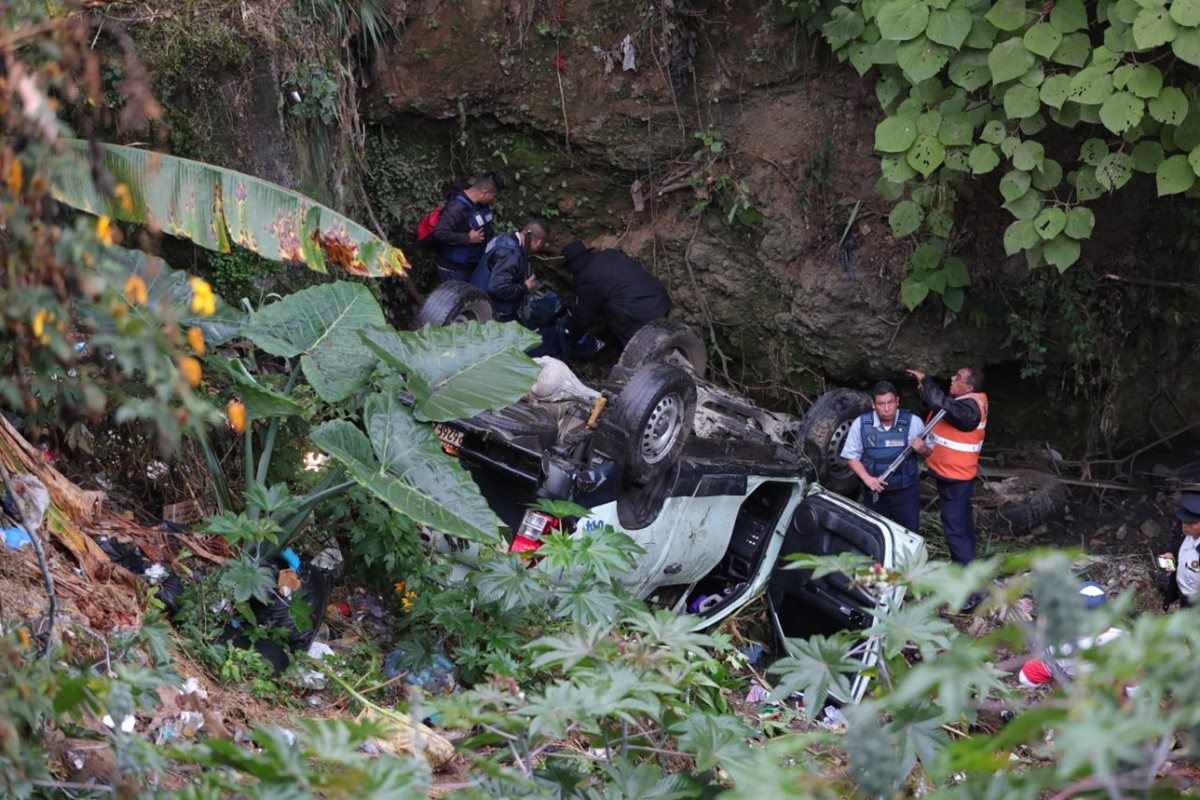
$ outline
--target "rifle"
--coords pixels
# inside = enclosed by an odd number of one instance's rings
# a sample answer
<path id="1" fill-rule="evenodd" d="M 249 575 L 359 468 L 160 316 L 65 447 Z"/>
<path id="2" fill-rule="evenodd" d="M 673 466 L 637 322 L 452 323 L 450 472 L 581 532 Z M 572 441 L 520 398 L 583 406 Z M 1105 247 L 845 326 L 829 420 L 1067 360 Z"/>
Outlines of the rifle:
<path id="1" fill-rule="evenodd" d="M 886 479 L 898 469 L 903 462 L 910 454 L 912 450 L 911 441 L 900 454 L 892 461 L 884 472 L 878 477 L 881 482 L 886 481 Z M 924 438 L 932 429 L 946 414 L 946 410 L 942 409 L 937 412 L 916 438 Z M 872 501 L 877 502 L 879 498 L 879 492 L 872 492 Z"/>

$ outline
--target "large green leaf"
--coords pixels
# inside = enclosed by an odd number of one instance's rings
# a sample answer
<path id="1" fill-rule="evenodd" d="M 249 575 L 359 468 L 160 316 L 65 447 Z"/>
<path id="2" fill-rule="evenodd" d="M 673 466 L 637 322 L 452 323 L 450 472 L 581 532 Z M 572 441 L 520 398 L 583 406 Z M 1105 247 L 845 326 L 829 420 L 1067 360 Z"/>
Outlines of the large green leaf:
<path id="1" fill-rule="evenodd" d="M 541 341 L 536 334 L 516 323 L 470 323 L 443 327 L 427 326 L 416 332 L 363 330 L 360 338 L 370 351 L 403 375 L 414 400 L 413 412 L 417 419 L 440 421 L 469 418 L 483 411 L 506 407 L 527 393 L 537 378 L 540 368 L 523 352 Z"/>
<path id="2" fill-rule="evenodd" d="M 1159 196 L 1182 193 L 1190 189 L 1195 182 L 1196 176 L 1186 154 L 1177 154 L 1166 159 L 1159 164 L 1156 173 L 1156 183 Z"/>
<path id="3" fill-rule="evenodd" d="M 889 116 L 880 122 L 875 128 L 875 149 L 885 153 L 902 153 L 908 150 L 917 137 L 916 118 L 909 116 Z"/>
<path id="4" fill-rule="evenodd" d="M 362 386 L 374 367 L 374 354 L 362 346 L 357 332 L 365 327 L 384 326 L 385 320 L 378 303 L 365 285 L 338 282 L 308 288 L 267 306 L 252 315 L 243 332 L 255 345 L 271 354 L 287 357 L 300 356 L 304 374 L 319 396 L 330 403 L 344 399 Z"/>
<path id="5" fill-rule="evenodd" d="M 294 191 L 236 171 L 137 148 L 64 139 L 62 154 L 49 164 L 52 195 L 60 201 L 93 214 L 149 225 L 213 250 L 229 253 L 231 242 L 271 259 L 302 264 L 324 273 L 329 262 L 357 275 L 383 276 L 403 273 L 409 266 L 403 253 L 350 219 Z M 93 154 L 100 159 L 102 167 L 129 190 L 129 204 L 97 190 L 93 177 Z"/>
<path id="6" fill-rule="evenodd" d="M 477 486 L 460 464 L 442 451 L 437 437 L 429 425 L 417 422 L 408 410 L 394 397 L 373 394 L 365 403 L 364 420 L 370 438 L 346 419 L 327 422 L 313 433 L 313 442 L 345 466 L 353 478 L 396 511 L 443 534 L 489 543 L 497 542 L 500 522 L 480 494 Z"/>
<path id="7" fill-rule="evenodd" d="M 1013 37 L 995 46 L 987 56 L 987 61 L 993 83 L 997 84 L 1020 77 L 1034 66 L 1035 58 L 1025 47 L 1021 38 Z"/>
<path id="8" fill-rule="evenodd" d="M 893 0 L 881 8 L 875 20 L 882 38 L 886 40 L 906 41 L 914 38 L 923 32 L 929 19 L 930 9 L 924 2 L 908 0 Z"/>

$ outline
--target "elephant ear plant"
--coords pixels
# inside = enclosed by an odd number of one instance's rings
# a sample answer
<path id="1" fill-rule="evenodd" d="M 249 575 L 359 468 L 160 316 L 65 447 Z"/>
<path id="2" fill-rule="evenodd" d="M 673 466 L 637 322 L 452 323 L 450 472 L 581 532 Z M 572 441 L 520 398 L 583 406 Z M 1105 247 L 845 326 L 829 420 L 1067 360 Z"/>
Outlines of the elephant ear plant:
<path id="1" fill-rule="evenodd" d="M 230 425 L 243 436 L 245 478 L 240 504 L 233 495 L 216 452 L 202 426 L 194 428 L 212 474 L 219 511 L 202 529 L 225 537 L 239 552 L 239 559 L 228 566 L 223 583 L 240 603 L 253 598 L 266 603 L 275 582 L 269 564 L 284 551 L 317 507 L 359 483 L 397 513 L 445 534 L 480 541 L 496 541 L 500 524 L 466 471 L 442 450 L 429 422 L 462 418 L 511 405 L 532 387 L 539 368 L 523 351 L 536 344 L 536 336 L 517 325 L 492 322 L 400 332 L 387 325 L 375 296 L 362 284 L 338 282 L 305 289 L 247 314 L 237 334 L 263 353 L 286 361 L 290 370 L 285 381 L 253 370 L 254 360 L 211 355 L 206 360 L 206 374 L 223 376 L 232 399 L 227 409 Z M 304 495 L 296 496 L 286 484 L 267 485 L 271 462 L 282 426 L 289 419 L 330 418 L 310 433 L 313 444 L 328 453 L 337 465 Z M 296 400 L 301 379 L 310 386 L 318 402 L 311 408 Z"/>

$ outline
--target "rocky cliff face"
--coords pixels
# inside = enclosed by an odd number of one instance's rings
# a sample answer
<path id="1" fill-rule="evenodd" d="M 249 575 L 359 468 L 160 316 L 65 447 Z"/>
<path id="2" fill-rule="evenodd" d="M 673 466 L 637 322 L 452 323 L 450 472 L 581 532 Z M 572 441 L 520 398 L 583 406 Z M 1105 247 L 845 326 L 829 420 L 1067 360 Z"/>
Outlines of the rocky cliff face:
<path id="1" fill-rule="evenodd" d="M 395 243 L 409 246 L 416 221 L 439 196 L 444 181 L 486 167 L 500 168 L 513 181 L 498 210 L 509 226 L 532 214 L 548 214 L 557 225 L 550 253 L 539 269 L 548 282 L 566 285 L 553 254 L 572 237 L 627 250 L 659 275 L 671 289 L 679 316 L 697 328 L 715 353 L 712 363 L 732 379 L 782 404 L 813 394 L 825 381 L 863 385 L 879 377 L 900 378 L 910 365 L 939 375 L 970 362 L 996 367 L 992 394 L 1031 411 L 1007 416 L 1014 434 L 1073 426 L 1094 445 L 1097 430 L 1123 433 L 1176 427 L 1189 412 L 1149 406 L 1118 374 L 1137 374 L 1140 386 L 1162 386 L 1162 365 L 1147 356 L 1161 350 L 1163 314 L 1179 305 L 1158 287 L 1095 278 L 1109 270 L 1139 273 L 1138 238 L 1122 224 L 1140 219 L 1148 206 L 1117 208 L 1099 211 L 1098 242 L 1065 286 L 1004 257 L 999 237 L 1007 221 L 985 186 L 962 216 L 956 248 L 971 269 L 973 283 L 961 314 L 951 314 L 933 297 L 911 314 L 899 300 L 899 287 L 913 243 L 893 239 L 886 220 L 890 205 L 873 191 L 879 168 L 871 149 L 878 108 L 871 85 L 790 28 L 775 24 L 771 6 L 685 0 L 633 4 L 604 0 L 541 3 L 522 0 L 392 2 L 384 5 L 403 26 L 361 74 L 357 110 L 366 124 L 366 157 L 360 163 L 369 204 Z M 248 82 L 240 99 L 259 112 L 229 116 L 229 140 L 252 144 L 239 167 L 270 177 L 291 175 L 300 189 L 338 172 L 307 157 L 309 131 L 282 113 L 288 67 Z M 1178 318 L 1166 327 L 1176 343 L 1168 358 L 1197 374 L 1195 323 Z M 1065 298 L 1028 308 L 1032 283 L 1049 286 Z M 1196 279 L 1195 259 L 1162 269 L 1173 283 Z M 328 189 L 313 196 L 362 208 L 351 190 L 342 198 Z M 1078 407 L 1046 399 L 1082 390 Z M 1106 336 L 1121 325 L 1137 335 Z"/>

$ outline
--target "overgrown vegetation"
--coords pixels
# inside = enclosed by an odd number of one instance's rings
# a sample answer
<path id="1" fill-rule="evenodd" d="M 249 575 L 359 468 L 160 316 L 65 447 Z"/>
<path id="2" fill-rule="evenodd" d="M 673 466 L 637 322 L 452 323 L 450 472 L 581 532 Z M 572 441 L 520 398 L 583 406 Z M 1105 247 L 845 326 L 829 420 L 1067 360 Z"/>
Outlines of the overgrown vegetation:
<path id="1" fill-rule="evenodd" d="M 879 597 L 872 627 L 787 642 L 787 654 L 771 666 L 769 701 L 798 708 L 799 721 L 767 722 L 733 713 L 729 697 L 765 680 L 747 668 L 730 632 L 698 633 L 696 618 L 644 607 L 621 586 L 620 577 L 640 555 L 627 536 L 608 527 L 546 538 L 536 564 L 508 550 L 498 522 L 458 462 L 445 454 L 428 424 L 502 406 L 526 392 L 537 370 L 523 354 L 532 336 L 515 325 L 475 324 L 415 332 L 390 330 L 368 289 L 340 281 L 289 294 L 244 313 L 222 304 L 209 284 L 119 245 L 120 233 L 109 215 L 58 217 L 49 190 L 74 205 L 144 223 L 155 213 L 178 233 L 218 246 L 236 211 L 184 220 L 156 192 L 183 184 L 195 198 L 230 176 L 210 167 L 122 162 L 119 150 L 64 143 L 51 96 L 101 109 L 100 83 L 78 86 L 71 77 L 95 73 L 86 18 L 52 15 L 1 3 L 9 77 L 0 111 L 12 137 L 0 141 L 0 269 L 6 337 L 0 395 L 9 413 L 44 411 L 48 398 L 65 398 L 45 423 L 67 424 L 66 409 L 144 423 L 170 452 L 185 431 L 203 441 L 227 426 L 240 446 L 240 468 L 229 471 L 207 446 L 221 511 L 205 527 L 232 545 L 234 557 L 187 588 L 177 629 L 215 677 L 277 700 L 288 688 L 254 653 L 222 638 L 229 628 L 269 640 L 281 635 L 250 604 L 282 602 L 274 554 L 301 540 L 309 513 L 340 532 L 345 549 L 398 585 L 377 619 L 414 666 L 423 655 L 452 655 L 463 690 L 442 696 L 400 698 L 405 712 L 468 731 L 458 746 L 470 780 L 438 790 L 460 797 L 891 797 L 900 792 L 967 798 L 1179 793 L 1200 731 L 1200 683 L 1194 678 L 1200 610 L 1135 616 L 1130 595 L 1087 613 L 1069 579 L 1074 565 L 1065 553 L 1028 553 L 964 568 L 919 559 L 888 571 L 852 554 L 796 564 L 802 568 L 842 573 Z M 424 757 L 382 752 L 387 717 L 349 681 L 376 680 L 380 653 L 368 649 L 313 668 L 332 676 L 346 698 L 377 713 L 361 723 L 332 719 L 258 728 L 247 743 L 217 736 L 153 745 L 138 727 L 179 681 L 170 661 L 170 636 L 152 612 L 131 635 L 41 636 L 35 621 L 0 614 L 0 786 L 12 797 L 406 797 L 427 794 L 435 780 Z M 1126 631 L 1107 645 L 1075 652 L 1054 693 L 1034 704 L 1003 679 L 997 660 L 1094 635 L 1112 623 Z M 942 614 L 982 588 L 1001 609 L 1032 596 L 1037 617 L 1011 616 L 991 638 L 963 636 Z M 377 264 L 322 247 L 324 209 L 306 205 L 290 259 L 315 266 Z M 415 543 L 420 533 L 483 544 L 478 572 L 465 584 Z M 113 753 L 112 766 L 86 784 L 65 779 L 59 756 L 67 737 Z M 302 452 L 310 444 L 332 456 L 319 473 L 271 470 L 272 454 Z M 849 697 L 851 675 L 872 651 L 870 696 L 837 714 L 826 696 Z M 287 218 L 295 198 L 267 184 L 253 185 L 264 216 Z M 461 372 L 486 361 L 493 369 L 477 384 L 463 384 Z M 914 267 L 955 271 L 940 251 Z M 583 517 L 585 509 L 542 503 L 559 517 Z M 386 249 L 359 233 L 346 250 Z M 293 623 L 320 624 L 294 600 Z M 1000 706 L 1016 715 L 1006 726 L 987 716 Z M 1078 340 L 1080 361 L 1104 357 Z M 1090 319 L 1086 305 L 1071 322 L 1081 328 Z"/>
<path id="2" fill-rule="evenodd" d="M 1031 268 L 1049 264 L 1062 272 L 1077 262 L 1096 221 L 1088 203 L 1153 174 L 1158 195 L 1198 194 L 1200 115 L 1192 80 L 1200 60 L 1200 16 L 1188 1 L 1064 0 L 1037 6 L 1018 0 L 964 0 L 921 2 L 870 0 L 842 5 L 795 0 L 783 4 L 782 18 L 821 33 L 841 60 L 849 61 L 861 75 L 877 74 L 876 95 L 885 116 L 875 130 L 875 148 L 883 154 L 878 191 L 896 202 L 889 219 L 895 237 L 917 236 L 953 253 L 955 242 L 957 188 L 977 177 L 1004 170 L 999 186 L 1003 207 L 1015 218 L 1003 235 L 1007 254 L 1023 253 Z M 911 309 L 933 292 L 954 312 L 962 307 L 956 268 L 914 270 L 905 280 L 901 296 Z"/>

